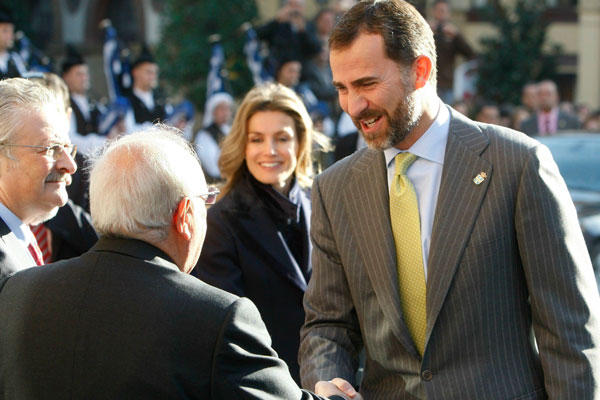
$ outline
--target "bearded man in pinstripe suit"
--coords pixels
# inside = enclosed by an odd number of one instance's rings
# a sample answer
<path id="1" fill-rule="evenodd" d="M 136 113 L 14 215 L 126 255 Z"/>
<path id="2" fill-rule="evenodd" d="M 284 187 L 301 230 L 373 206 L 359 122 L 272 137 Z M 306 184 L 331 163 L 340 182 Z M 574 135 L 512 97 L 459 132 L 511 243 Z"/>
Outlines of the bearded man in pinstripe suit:
<path id="1" fill-rule="evenodd" d="M 312 191 L 313 274 L 305 298 L 306 322 L 301 334 L 300 362 L 303 385 L 311 388 L 316 381 L 343 378 L 336 381 L 343 388 L 357 387 L 358 352 L 365 348 L 366 359 L 360 392 L 365 399 L 600 399 L 600 301 L 592 267 L 568 191 L 547 148 L 519 132 L 472 121 L 443 104 L 436 94 L 436 57 L 433 35 L 428 25 L 412 6 L 401 0 L 371 0 L 358 3 L 338 23 L 330 39 L 330 61 L 341 106 L 353 119 L 369 146 L 335 164 L 316 179 Z M 403 230 L 403 222 L 390 217 L 390 187 L 394 179 L 394 159 L 399 152 L 410 152 L 418 157 L 405 173 L 415 190 L 420 224 L 420 272 L 424 279 L 423 333 L 418 335 L 406 319 L 412 312 L 402 291 L 410 283 L 399 277 L 401 253 L 396 246 L 411 234 Z"/>

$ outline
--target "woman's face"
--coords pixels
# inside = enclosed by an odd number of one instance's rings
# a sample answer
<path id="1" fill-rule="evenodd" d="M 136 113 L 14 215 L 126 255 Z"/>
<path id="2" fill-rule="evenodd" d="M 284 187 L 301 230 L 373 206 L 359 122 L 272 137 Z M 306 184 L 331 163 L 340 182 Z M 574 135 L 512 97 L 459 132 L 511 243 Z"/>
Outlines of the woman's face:
<path id="1" fill-rule="evenodd" d="M 291 180 L 297 164 L 298 142 L 293 118 L 281 111 L 258 111 L 248 121 L 247 142 L 245 152 L 245 158 L 249 171 L 259 182 L 271 185 L 278 191 L 283 191 Z"/>

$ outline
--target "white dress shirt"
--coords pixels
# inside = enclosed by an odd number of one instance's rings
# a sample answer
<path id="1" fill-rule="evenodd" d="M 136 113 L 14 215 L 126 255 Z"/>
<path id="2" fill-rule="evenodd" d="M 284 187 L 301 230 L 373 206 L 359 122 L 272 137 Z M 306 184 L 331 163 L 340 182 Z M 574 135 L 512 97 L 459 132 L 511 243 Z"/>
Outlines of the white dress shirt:
<path id="1" fill-rule="evenodd" d="M 415 188 L 419 208 L 421 237 L 425 278 L 427 278 L 427 267 L 428 257 L 431 241 L 431 236 L 442 173 L 446 145 L 448 136 L 450 116 L 449 109 L 440 101 L 437 116 L 427 131 L 406 151 L 418 157 L 407 171 L 407 176 Z M 388 181 L 388 192 L 393 181 L 395 170 L 394 157 L 403 150 L 392 147 L 384 150 L 387 165 Z"/>
<path id="2" fill-rule="evenodd" d="M 135 88 L 133 88 L 133 92 L 144 104 L 149 110 L 153 110 L 155 105 L 154 99 L 152 91 L 143 91 L 139 89 Z"/>

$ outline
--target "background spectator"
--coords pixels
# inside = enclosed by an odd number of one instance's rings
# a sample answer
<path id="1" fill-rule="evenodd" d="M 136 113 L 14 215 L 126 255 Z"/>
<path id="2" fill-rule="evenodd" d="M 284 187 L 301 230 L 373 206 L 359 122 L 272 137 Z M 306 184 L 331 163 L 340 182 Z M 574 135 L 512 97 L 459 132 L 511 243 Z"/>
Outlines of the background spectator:
<path id="1" fill-rule="evenodd" d="M 131 66 L 132 88 L 127 94 L 131 107 L 131 112 L 128 117 L 128 133 L 149 123 L 154 123 L 164 121 L 167 116 L 163 99 L 155 95 L 155 90 L 158 85 L 158 80 L 159 68 L 154 58 L 146 46 L 144 46 L 138 57 Z"/>
<path id="2" fill-rule="evenodd" d="M 559 109 L 559 97 L 556 85 L 553 81 L 546 80 L 537 84 L 537 93 L 538 109 L 536 113 L 522 123 L 521 130 L 528 135 L 552 135 L 562 130 L 579 129 L 581 125 L 577 117 L 567 113 Z"/>
<path id="3" fill-rule="evenodd" d="M 516 130 L 520 130 L 522 124 L 525 120 L 529 118 L 531 114 L 527 108 L 523 106 L 514 107 L 512 111 L 510 127 Z"/>
<path id="4" fill-rule="evenodd" d="M 3 6 L 0 6 L 0 79 L 18 77 L 22 76 L 27 71 L 24 63 L 20 56 L 16 52 L 10 51 L 14 44 L 14 21 L 10 11 Z"/>
<path id="5" fill-rule="evenodd" d="M 537 112 L 538 106 L 538 88 L 536 82 L 529 82 L 523 86 L 521 93 L 521 104 L 531 113 Z"/>
<path id="6" fill-rule="evenodd" d="M 475 120 L 481 122 L 498 125 L 500 124 L 500 112 L 498 106 L 494 104 L 490 103 L 486 103 L 479 107 L 479 108 L 475 115 Z"/>
<path id="7" fill-rule="evenodd" d="M 587 131 L 598 133 L 600 133 L 600 110 L 596 110 L 596 111 L 590 113 L 585 121 L 583 125 L 583 129 Z"/>
<path id="8" fill-rule="evenodd" d="M 267 70 L 271 75 L 275 76 L 275 70 L 280 62 L 285 58 L 293 58 L 297 60 L 307 60 L 319 53 L 321 46 L 320 41 L 310 32 L 306 28 L 307 21 L 304 16 L 304 10 L 305 4 L 304 0 L 284 0 L 286 1 L 273 20 L 262 26 L 257 29 L 257 34 L 260 39 L 267 43 L 269 52 L 267 60 Z"/>
<path id="9" fill-rule="evenodd" d="M 99 125 L 102 111 L 98 105 L 88 95 L 90 84 L 89 68 L 83 57 L 71 45 L 67 49 L 67 53 L 62 65 L 62 77 L 68 88 L 69 92 L 69 102 L 71 110 L 70 136 L 73 143 L 77 145 L 79 151 L 85 154 L 89 154 L 96 148 L 103 145 L 108 137 L 99 135 Z"/>
<path id="10" fill-rule="evenodd" d="M 451 12 L 450 6 L 447 0 L 436 0 L 433 5 L 432 13 L 433 18 L 430 22 L 431 29 L 434 33 L 434 38 L 437 55 L 438 75 L 437 88 L 438 94 L 445 103 L 450 104 L 454 101 L 453 89 L 454 87 L 454 73 L 456 62 L 456 57 L 461 55 L 469 59 L 474 57 L 475 53 L 455 25 L 450 22 Z"/>
<path id="11" fill-rule="evenodd" d="M 209 98 L 206 104 L 203 120 L 203 129 L 196 134 L 194 141 L 195 148 L 200 160 L 208 182 L 211 183 L 219 181 L 221 177 L 218 165 L 218 161 L 220 154 L 220 144 L 227 134 L 229 133 L 232 114 L 233 98 L 227 93 L 221 92 L 213 95 Z"/>

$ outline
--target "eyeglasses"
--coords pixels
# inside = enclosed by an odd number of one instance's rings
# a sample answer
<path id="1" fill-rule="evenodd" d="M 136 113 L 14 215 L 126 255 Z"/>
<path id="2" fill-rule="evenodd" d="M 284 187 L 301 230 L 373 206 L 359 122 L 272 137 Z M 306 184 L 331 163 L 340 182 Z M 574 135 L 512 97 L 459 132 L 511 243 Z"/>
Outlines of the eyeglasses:
<path id="1" fill-rule="evenodd" d="M 216 201 L 217 195 L 220 194 L 220 190 L 218 188 L 214 187 L 209 187 L 207 193 L 197 195 L 197 197 L 199 197 L 203 199 L 206 205 L 211 205 L 215 203 Z"/>
<path id="2" fill-rule="evenodd" d="M 47 146 L 26 145 L 14 144 L 2 143 L 0 146 L 15 147 L 21 147 L 41 149 L 37 152 L 58 161 L 63 152 L 67 154 L 74 159 L 77 152 L 77 146 L 72 144 L 55 144 Z"/>

